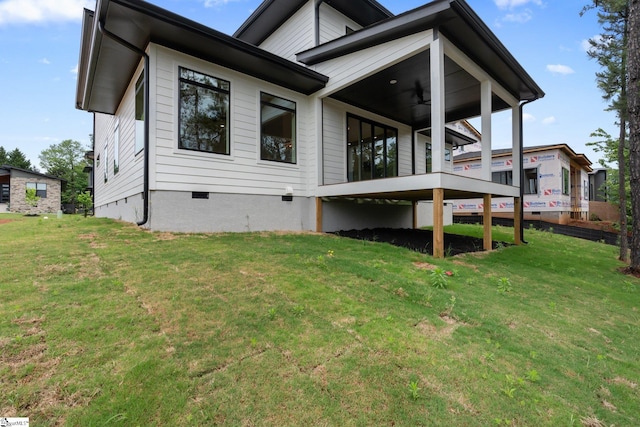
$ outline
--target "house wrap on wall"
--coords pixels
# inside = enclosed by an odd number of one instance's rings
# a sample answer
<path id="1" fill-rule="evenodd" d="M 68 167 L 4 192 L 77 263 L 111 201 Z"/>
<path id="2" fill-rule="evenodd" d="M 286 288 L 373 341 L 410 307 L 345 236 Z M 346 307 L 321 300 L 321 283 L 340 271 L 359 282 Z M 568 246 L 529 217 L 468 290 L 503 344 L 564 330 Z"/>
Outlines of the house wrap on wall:
<path id="1" fill-rule="evenodd" d="M 519 172 L 521 102 L 539 99 L 545 94 L 464 0 L 436 0 L 396 16 L 375 0 L 265 0 L 232 37 L 140 0 L 97 0 L 95 11 L 85 10 L 83 25 L 76 100 L 78 108 L 95 113 L 94 181 L 95 215 L 124 219 L 154 230 L 198 232 L 263 230 L 332 230 L 373 227 L 410 227 L 420 225 L 421 209 L 432 210 L 435 256 L 442 255 L 444 199 L 501 196 L 521 203 L 519 186 L 491 182 L 491 132 L 493 112 L 511 110 L 515 177 Z M 453 147 L 474 142 L 450 124 L 479 115 L 483 126 L 482 173 L 473 178 L 454 172 L 452 157 Z M 490 230 L 485 230 L 485 244 L 490 238 Z"/>
<path id="2" fill-rule="evenodd" d="M 589 219 L 589 175 L 592 171 L 591 162 L 584 154 L 576 154 L 567 144 L 556 144 L 543 146 L 525 147 L 523 151 L 524 185 L 523 211 L 525 219 L 540 219 L 565 225 L 571 219 Z M 493 150 L 492 171 L 492 181 L 511 184 L 513 180 L 513 157 L 510 149 Z M 478 172 L 481 168 L 479 152 L 464 152 L 454 156 L 454 171 L 468 176 L 478 176 Z M 454 215 L 476 215 L 484 211 L 483 199 L 461 199 L 452 201 Z M 513 198 L 496 197 L 491 199 L 491 209 L 494 216 L 513 218 L 514 207 Z"/>

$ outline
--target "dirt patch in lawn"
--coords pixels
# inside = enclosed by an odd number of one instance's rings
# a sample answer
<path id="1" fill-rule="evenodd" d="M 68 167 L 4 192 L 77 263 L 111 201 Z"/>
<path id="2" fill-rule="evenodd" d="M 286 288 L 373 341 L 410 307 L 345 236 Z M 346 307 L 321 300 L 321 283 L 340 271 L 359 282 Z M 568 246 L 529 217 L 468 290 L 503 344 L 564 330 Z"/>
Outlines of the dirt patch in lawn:
<path id="1" fill-rule="evenodd" d="M 14 220 L 8 219 L 0 219 L 0 224 L 5 224 L 13 221 Z"/>
<path id="2" fill-rule="evenodd" d="M 376 228 L 375 229 L 353 230 L 339 231 L 332 234 L 361 240 L 383 242 L 413 250 L 419 252 L 433 255 L 433 234 L 431 230 L 415 229 L 408 229 Z M 446 256 L 453 256 L 465 253 L 483 251 L 483 239 L 466 236 L 445 233 L 444 238 L 444 247 Z M 508 246 L 508 243 L 492 241 L 492 245 L 493 249 L 503 246 Z"/>

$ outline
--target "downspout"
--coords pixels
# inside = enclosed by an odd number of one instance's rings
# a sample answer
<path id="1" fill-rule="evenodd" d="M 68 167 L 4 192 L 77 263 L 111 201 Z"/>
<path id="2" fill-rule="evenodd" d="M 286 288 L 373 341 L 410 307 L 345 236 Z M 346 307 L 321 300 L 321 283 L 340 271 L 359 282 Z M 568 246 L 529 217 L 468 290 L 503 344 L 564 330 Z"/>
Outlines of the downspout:
<path id="1" fill-rule="evenodd" d="M 144 51 L 123 39 L 105 29 L 102 21 L 98 21 L 98 27 L 100 32 L 105 36 L 113 40 L 117 43 L 143 57 L 144 57 L 144 104 L 144 142 L 143 175 L 143 219 L 137 222 L 138 227 L 148 223 L 149 213 L 149 148 L 150 144 L 149 137 L 149 130 L 150 126 L 149 121 L 150 96 L 149 73 L 149 67 L 150 59 L 148 54 Z"/>
<path id="2" fill-rule="evenodd" d="M 316 47 L 320 45 L 320 7 L 324 0 L 316 0 L 315 3 L 315 45 Z"/>
<path id="3" fill-rule="evenodd" d="M 520 212 L 519 212 L 521 220 L 520 221 L 520 229 L 519 231 L 520 235 L 520 239 L 523 244 L 529 244 L 524 238 L 524 157 L 523 153 L 524 149 L 523 136 L 523 107 L 528 104 L 536 100 L 538 98 L 534 98 L 526 101 L 519 105 L 519 140 L 520 174 Z"/>

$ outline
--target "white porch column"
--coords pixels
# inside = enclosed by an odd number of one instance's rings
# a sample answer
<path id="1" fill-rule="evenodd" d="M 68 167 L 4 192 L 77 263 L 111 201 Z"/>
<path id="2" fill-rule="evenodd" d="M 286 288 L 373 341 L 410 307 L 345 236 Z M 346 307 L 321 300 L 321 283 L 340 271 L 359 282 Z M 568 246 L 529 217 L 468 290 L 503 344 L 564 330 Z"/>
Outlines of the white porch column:
<path id="1" fill-rule="evenodd" d="M 512 149 L 513 181 L 513 186 L 520 186 L 520 179 L 522 168 L 521 160 L 520 137 L 520 109 L 518 105 L 512 107 Z"/>
<path id="2" fill-rule="evenodd" d="M 430 46 L 430 68 L 431 110 L 431 135 L 432 157 L 432 172 L 436 173 L 444 171 L 445 131 L 445 99 L 444 48 L 442 40 L 439 37 L 438 33 L 434 30 L 434 39 Z"/>
<path id="3" fill-rule="evenodd" d="M 481 168 L 481 179 L 488 181 L 492 181 L 492 171 L 491 169 L 492 159 L 492 88 L 491 81 L 487 80 L 481 81 L 481 136 Z"/>

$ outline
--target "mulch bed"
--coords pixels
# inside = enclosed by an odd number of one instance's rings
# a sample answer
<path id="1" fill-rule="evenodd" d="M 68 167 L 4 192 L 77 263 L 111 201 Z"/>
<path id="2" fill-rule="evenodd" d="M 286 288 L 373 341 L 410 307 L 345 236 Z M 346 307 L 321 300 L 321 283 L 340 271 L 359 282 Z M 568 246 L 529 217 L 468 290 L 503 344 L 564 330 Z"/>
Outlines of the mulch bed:
<path id="1" fill-rule="evenodd" d="M 397 246 L 404 247 L 419 252 L 433 255 L 433 234 L 431 230 L 415 229 L 408 229 L 374 228 L 376 229 L 352 230 L 340 231 L 332 233 L 340 236 L 362 240 L 384 242 Z M 452 256 L 464 253 L 483 251 L 483 240 L 472 237 L 450 234 L 445 233 L 444 240 L 445 256 Z M 494 250 L 500 246 L 507 246 L 510 244 L 494 241 L 492 245 Z"/>

